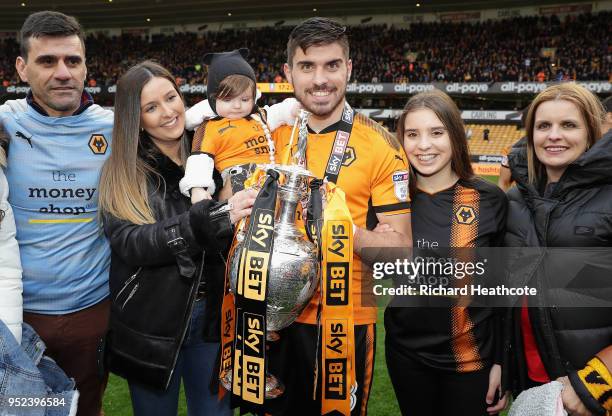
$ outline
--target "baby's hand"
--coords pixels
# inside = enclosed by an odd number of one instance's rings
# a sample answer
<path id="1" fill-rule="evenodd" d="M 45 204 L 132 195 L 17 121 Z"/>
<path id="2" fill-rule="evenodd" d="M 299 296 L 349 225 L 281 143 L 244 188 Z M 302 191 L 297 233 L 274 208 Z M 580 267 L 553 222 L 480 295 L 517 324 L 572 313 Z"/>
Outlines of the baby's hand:
<path id="1" fill-rule="evenodd" d="M 194 204 L 203 200 L 208 200 L 212 199 L 212 197 L 208 191 L 206 189 L 197 187 L 191 189 L 191 200 L 192 204 Z"/>
<path id="2" fill-rule="evenodd" d="M 267 120 L 270 131 L 273 131 L 282 125 L 293 125 L 301 107 L 300 103 L 294 98 L 288 98 L 280 103 L 271 106 L 267 108 Z"/>
<path id="3" fill-rule="evenodd" d="M 185 128 L 188 130 L 194 130 L 201 125 L 204 120 L 210 119 L 216 117 L 217 115 L 212 109 L 208 101 L 209 100 L 203 100 L 188 109 L 185 114 Z"/>

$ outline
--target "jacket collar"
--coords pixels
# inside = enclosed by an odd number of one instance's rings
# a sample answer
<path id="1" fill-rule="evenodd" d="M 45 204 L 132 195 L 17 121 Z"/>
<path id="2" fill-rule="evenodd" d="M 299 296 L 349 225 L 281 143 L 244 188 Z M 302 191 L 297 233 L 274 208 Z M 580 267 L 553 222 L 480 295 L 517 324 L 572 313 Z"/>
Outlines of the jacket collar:
<path id="1" fill-rule="evenodd" d="M 88 92 L 84 90 L 81 97 L 81 102 L 79 108 L 71 115 L 74 116 L 78 115 L 82 113 L 89 107 L 94 104 L 93 98 Z M 34 98 L 31 89 L 26 96 L 27 103 L 35 110 L 42 115 L 49 117 L 49 115 L 45 109 L 36 102 Z"/>
<path id="2" fill-rule="evenodd" d="M 171 176 L 175 174 L 181 174 L 181 178 L 183 173 L 182 167 L 178 165 L 167 156 L 160 151 L 153 145 L 152 148 L 150 162 L 151 160 L 151 167 L 153 168 L 164 177 Z"/>
<path id="3" fill-rule="evenodd" d="M 612 184 L 612 131 L 609 131 L 588 150 L 568 166 L 552 193 L 551 198 L 559 197 L 566 194 L 573 189 L 607 185 Z M 529 184 L 527 164 L 527 146 L 513 148 L 509 156 L 509 163 L 512 171 L 512 175 L 522 193 L 526 196 L 540 196 L 539 185 Z"/>

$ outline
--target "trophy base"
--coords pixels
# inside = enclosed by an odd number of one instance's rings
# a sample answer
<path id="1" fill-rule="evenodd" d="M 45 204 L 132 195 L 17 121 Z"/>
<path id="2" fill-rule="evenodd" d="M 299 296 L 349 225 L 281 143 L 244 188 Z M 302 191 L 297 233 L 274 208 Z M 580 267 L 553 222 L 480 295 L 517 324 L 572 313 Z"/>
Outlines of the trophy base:
<path id="1" fill-rule="evenodd" d="M 270 374 L 266 374 L 265 398 L 269 400 L 270 399 L 274 399 L 282 395 L 285 391 L 285 387 L 283 383 L 274 376 Z M 232 376 L 230 371 L 227 371 L 224 376 L 220 378 L 220 383 L 228 392 L 232 392 Z"/>
<path id="2" fill-rule="evenodd" d="M 269 342 L 275 342 L 279 340 L 280 339 L 280 335 L 275 331 L 267 331 L 266 334 L 266 340 Z"/>
<path id="3" fill-rule="evenodd" d="M 231 392 L 232 390 L 232 378 L 231 371 L 226 371 L 224 375 L 220 377 L 219 381 L 222 386 L 226 391 Z"/>
<path id="4" fill-rule="evenodd" d="M 265 395 L 267 399 L 272 399 L 276 398 L 280 396 L 284 393 L 285 389 L 284 384 L 273 375 L 268 373 L 266 376 L 266 385 L 265 387 L 266 391 Z"/>

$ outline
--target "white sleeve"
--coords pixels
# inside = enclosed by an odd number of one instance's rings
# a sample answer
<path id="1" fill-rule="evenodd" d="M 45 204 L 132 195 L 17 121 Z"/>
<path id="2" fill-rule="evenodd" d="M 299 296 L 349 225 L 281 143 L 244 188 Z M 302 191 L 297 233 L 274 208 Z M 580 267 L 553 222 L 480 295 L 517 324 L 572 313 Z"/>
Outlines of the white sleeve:
<path id="1" fill-rule="evenodd" d="M 182 194 L 188 197 L 190 196 L 190 189 L 196 187 L 206 188 L 211 195 L 215 192 L 215 184 L 213 179 L 214 161 L 209 155 L 201 153 L 189 156 L 186 163 L 185 174 L 179 183 L 179 187 Z"/>
<path id="2" fill-rule="evenodd" d="M 3 112 L 12 112 L 14 113 L 23 112 L 27 110 L 27 102 L 25 98 L 23 99 L 13 100 L 9 100 L 4 103 L 5 104 L 0 105 L 0 113 Z"/>
<path id="3" fill-rule="evenodd" d="M 212 109 L 207 99 L 199 102 L 193 106 L 188 109 L 185 114 L 185 128 L 190 131 L 196 129 L 206 119 L 211 119 L 217 116 L 217 115 Z"/>
<path id="4" fill-rule="evenodd" d="M 291 125 L 294 123 L 300 107 L 299 102 L 294 98 L 288 98 L 280 103 L 269 106 L 265 106 L 264 108 L 267 114 L 267 123 L 270 131 L 273 131 L 282 125 Z"/>
<path id="5" fill-rule="evenodd" d="M 7 200 L 8 196 L 8 185 L 2 169 L 0 167 L 0 208 L 4 213 L 0 226 L 0 318 L 7 326 L 16 339 L 19 344 L 21 341 L 21 326 L 23 319 L 22 282 L 22 272 L 18 246 L 16 238 L 15 222 L 12 210 Z"/>

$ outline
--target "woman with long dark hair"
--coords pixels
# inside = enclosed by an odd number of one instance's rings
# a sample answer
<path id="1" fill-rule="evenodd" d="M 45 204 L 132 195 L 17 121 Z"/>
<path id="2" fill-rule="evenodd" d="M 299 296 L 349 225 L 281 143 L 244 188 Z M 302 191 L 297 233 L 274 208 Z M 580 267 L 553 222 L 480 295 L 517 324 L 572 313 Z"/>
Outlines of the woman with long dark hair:
<path id="1" fill-rule="evenodd" d="M 249 214 L 255 195 L 254 191 L 239 192 L 223 204 L 208 200 L 191 205 L 190 200 L 179 192 L 179 184 L 190 145 L 185 135 L 185 109 L 182 96 L 171 74 L 158 64 L 147 61 L 130 68 L 119 80 L 116 92 L 112 152 L 104 167 L 100 182 L 100 207 L 103 215 L 104 229 L 112 248 L 110 279 L 111 311 L 109 330 L 106 340 L 104 361 L 110 370 L 126 378 L 128 382 L 135 415 L 176 415 L 181 379 L 184 383 L 189 414 L 231 415 L 228 400 L 220 401 L 208 389 L 219 348 L 219 342 L 205 342 L 204 337 L 208 327 L 216 323 L 209 304 L 220 305 L 211 288 L 222 280 L 222 273 L 211 273 L 204 261 L 203 250 L 209 251 L 217 258 L 225 240 L 232 235 L 232 224 Z"/>
<path id="2" fill-rule="evenodd" d="M 510 247 L 546 247 L 546 250 L 518 250 L 509 259 L 509 275 L 515 286 L 528 285 L 538 289 L 538 296 L 522 299 L 508 321 L 513 323 L 508 359 L 514 372 L 512 378 L 515 393 L 556 380 L 563 382 L 562 401 L 565 408 L 571 415 L 603 415 L 612 412 L 612 314 L 610 303 L 612 287 L 612 256 L 608 248 L 612 245 L 612 132 L 603 135 L 602 126 L 606 113 L 597 97 L 580 85 L 567 83 L 548 87 L 535 97 L 526 119 L 527 147 L 515 147 L 509 155 L 509 164 L 517 186 L 508 192 L 510 200 L 505 244 Z"/>
<path id="3" fill-rule="evenodd" d="M 385 311 L 387 368 L 403 415 L 422 415 L 445 414 L 472 416 L 494 414 L 505 407 L 505 396 L 501 391 L 501 339 L 497 333 L 498 315 L 490 308 L 475 308 L 447 298 L 414 296 L 406 305 L 396 297 Z M 497 187 L 475 176 L 471 166 L 465 130 L 458 108 L 449 96 L 439 91 L 432 91 L 418 94 L 409 99 L 398 121 L 398 137 L 403 143 L 410 164 L 411 174 L 410 190 L 411 194 L 413 241 L 415 256 L 423 250 L 430 249 L 448 251 L 462 257 L 475 248 L 499 245 L 503 238 L 507 203 L 504 193 Z M 467 278 L 452 274 L 446 286 L 451 287 L 461 279 Z M 387 229 L 381 226 L 376 230 L 383 232 Z"/>

